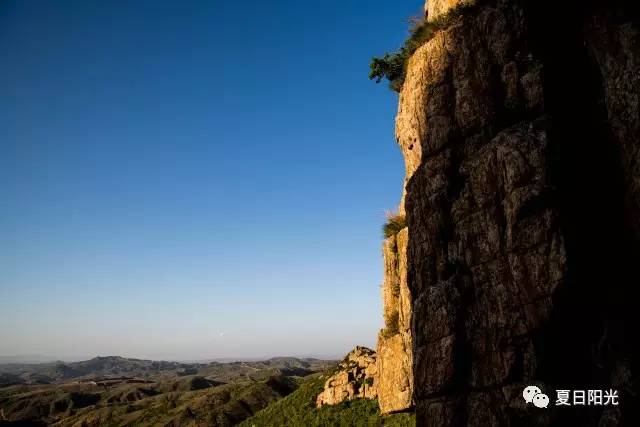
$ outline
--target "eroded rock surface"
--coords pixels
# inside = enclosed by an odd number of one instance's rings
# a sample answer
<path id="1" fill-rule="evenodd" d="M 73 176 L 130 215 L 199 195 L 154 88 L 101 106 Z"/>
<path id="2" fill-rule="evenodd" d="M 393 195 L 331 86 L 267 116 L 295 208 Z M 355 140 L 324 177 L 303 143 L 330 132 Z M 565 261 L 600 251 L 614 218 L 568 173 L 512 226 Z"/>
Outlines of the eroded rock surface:
<path id="1" fill-rule="evenodd" d="M 342 402 L 361 398 L 374 399 L 377 397 L 377 387 L 376 378 L 377 374 L 376 357 L 376 353 L 369 348 L 358 346 L 348 354 L 345 358 L 338 366 L 337 370 L 332 376 L 327 379 L 323 392 L 318 395 L 316 401 L 317 408 L 323 405 L 335 405 Z"/>
<path id="2" fill-rule="evenodd" d="M 475 0 L 428 0 L 425 4 L 424 10 L 427 15 L 428 19 L 432 20 L 446 13 L 453 8 L 461 4 L 470 4 Z"/>
<path id="3" fill-rule="evenodd" d="M 379 406 L 383 414 L 405 410 L 413 407 L 413 377 L 412 354 L 411 317 L 411 298 L 407 283 L 407 261 L 408 229 L 404 228 L 397 235 L 387 238 L 383 243 L 384 277 L 382 288 L 385 328 L 379 333 L 377 345 L 377 370 L 378 378 L 377 385 Z"/>

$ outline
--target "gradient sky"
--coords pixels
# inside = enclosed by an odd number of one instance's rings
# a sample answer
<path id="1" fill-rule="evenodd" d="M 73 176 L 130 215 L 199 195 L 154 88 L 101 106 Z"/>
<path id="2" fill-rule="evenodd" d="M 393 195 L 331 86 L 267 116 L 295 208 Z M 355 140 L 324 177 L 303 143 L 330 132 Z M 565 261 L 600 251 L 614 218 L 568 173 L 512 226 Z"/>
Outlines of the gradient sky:
<path id="1" fill-rule="evenodd" d="M 385 211 L 398 205 L 404 166 L 393 136 L 396 94 L 367 80 L 369 59 L 397 47 L 406 35 L 407 18 L 420 10 L 422 1 L 332 0 L 312 3 L 290 0 L 260 1 L 1 0 L 0 7 L 0 245 L 0 355 L 35 354 L 61 357 L 106 355 L 174 359 L 292 355 L 339 356 L 358 344 L 373 346 L 382 321 L 379 285 L 382 279 L 381 230 Z"/>

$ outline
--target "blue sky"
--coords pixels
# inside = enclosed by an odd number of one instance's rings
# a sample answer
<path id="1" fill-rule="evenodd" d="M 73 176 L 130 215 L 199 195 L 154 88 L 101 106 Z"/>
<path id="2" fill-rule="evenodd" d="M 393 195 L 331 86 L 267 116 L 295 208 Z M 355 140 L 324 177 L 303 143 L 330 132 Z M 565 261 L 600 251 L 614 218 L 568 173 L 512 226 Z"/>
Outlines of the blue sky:
<path id="1" fill-rule="evenodd" d="M 373 346 L 382 321 L 379 286 L 382 274 L 380 229 L 385 210 L 398 205 L 404 166 L 392 135 L 397 95 L 367 79 L 369 58 L 397 47 L 406 35 L 407 18 L 421 10 L 421 1 L 383 2 L 336 0 L 310 3 L 297 1 L 62 1 L 3 0 L 0 6 L 0 147 L 0 355 L 39 354 L 58 356 L 118 355 L 155 358 L 263 357 L 277 355 L 341 355 L 357 344 Z"/>

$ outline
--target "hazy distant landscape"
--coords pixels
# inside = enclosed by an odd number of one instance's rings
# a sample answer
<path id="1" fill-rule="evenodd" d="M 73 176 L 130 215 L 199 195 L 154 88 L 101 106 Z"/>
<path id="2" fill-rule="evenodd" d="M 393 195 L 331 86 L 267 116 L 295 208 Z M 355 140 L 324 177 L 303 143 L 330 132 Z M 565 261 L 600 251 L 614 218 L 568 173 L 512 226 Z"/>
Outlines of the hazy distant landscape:
<path id="1" fill-rule="evenodd" d="M 204 364 L 143 360 L 111 356 L 70 363 L 60 362 L 37 364 L 0 364 L 0 420 L 62 425 L 96 425 L 142 423 L 154 425 L 159 423 L 163 425 L 180 424 L 189 419 L 205 425 L 233 425 L 250 416 L 270 403 L 293 392 L 303 378 L 325 370 L 336 362 L 308 358 L 304 359 L 281 357 L 259 362 L 208 363 Z"/>
<path id="2" fill-rule="evenodd" d="M 37 364 L 0 364 L 0 424 L 75 426 L 131 425 L 170 426 L 231 426 L 240 424 L 250 426 L 322 426 L 326 425 L 399 426 L 414 425 L 413 414 L 401 414 L 382 417 L 376 400 L 359 399 L 332 406 L 316 407 L 316 397 L 323 389 L 327 378 L 336 371 L 337 361 L 308 358 L 278 357 L 263 361 L 251 361 L 196 363 L 156 361 L 109 356 L 77 362 L 57 362 Z"/>

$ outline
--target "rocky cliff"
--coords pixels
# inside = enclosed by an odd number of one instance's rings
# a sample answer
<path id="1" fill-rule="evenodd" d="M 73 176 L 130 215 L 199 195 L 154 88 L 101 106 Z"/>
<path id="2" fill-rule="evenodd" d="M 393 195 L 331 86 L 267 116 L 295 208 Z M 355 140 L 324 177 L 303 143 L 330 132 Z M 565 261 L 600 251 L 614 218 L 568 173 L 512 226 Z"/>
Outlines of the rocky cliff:
<path id="1" fill-rule="evenodd" d="M 406 177 L 400 212 L 406 214 L 407 228 L 384 242 L 385 280 L 383 287 L 386 326 L 378 343 L 379 402 L 385 413 L 410 406 L 412 390 L 419 426 L 639 425 L 638 357 L 634 289 L 640 277 L 640 43 L 637 5 L 621 1 L 575 1 L 479 0 L 414 52 L 408 62 L 396 122 L 396 136 L 406 162 Z M 620 406 L 554 407 L 556 389 L 610 389 L 620 390 Z M 535 383 L 550 395 L 552 404 L 546 411 L 527 406 L 522 398 L 522 388 Z M 425 9 L 430 20 L 445 14 L 461 0 L 429 0 Z"/>
<path id="2" fill-rule="evenodd" d="M 365 347 L 357 346 L 355 349 L 348 353 L 345 357 L 338 365 L 336 371 L 325 381 L 324 390 L 316 397 L 316 405 L 318 408 L 324 405 L 335 405 L 345 401 L 357 399 L 375 399 L 377 396 L 377 374 L 376 353 L 372 350 Z"/>
<path id="3" fill-rule="evenodd" d="M 378 400 L 381 412 L 385 414 L 405 410 L 413 406 L 413 382 L 411 320 L 411 297 L 407 284 L 407 259 L 408 229 L 405 227 L 396 234 L 389 237 L 383 243 L 384 277 L 382 287 L 385 328 L 379 333 L 377 345 L 377 377 Z"/>

